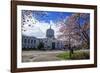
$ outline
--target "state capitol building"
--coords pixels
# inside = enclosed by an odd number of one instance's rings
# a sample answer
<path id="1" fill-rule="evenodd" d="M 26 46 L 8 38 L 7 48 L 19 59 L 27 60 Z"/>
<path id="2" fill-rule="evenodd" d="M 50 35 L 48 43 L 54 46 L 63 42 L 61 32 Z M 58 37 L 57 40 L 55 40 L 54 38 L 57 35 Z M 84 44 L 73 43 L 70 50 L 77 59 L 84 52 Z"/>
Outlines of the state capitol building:
<path id="1" fill-rule="evenodd" d="M 38 48 L 39 44 L 42 43 L 43 43 L 43 45 L 45 50 L 60 50 L 64 48 L 64 41 L 57 39 L 55 37 L 54 31 L 51 27 L 50 25 L 50 28 L 46 30 L 46 36 L 45 34 L 46 38 L 37 38 L 33 36 L 30 36 L 22 35 L 22 46 L 23 50 L 24 48 L 28 49 L 32 48 L 35 49 L 33 48 Z"/>

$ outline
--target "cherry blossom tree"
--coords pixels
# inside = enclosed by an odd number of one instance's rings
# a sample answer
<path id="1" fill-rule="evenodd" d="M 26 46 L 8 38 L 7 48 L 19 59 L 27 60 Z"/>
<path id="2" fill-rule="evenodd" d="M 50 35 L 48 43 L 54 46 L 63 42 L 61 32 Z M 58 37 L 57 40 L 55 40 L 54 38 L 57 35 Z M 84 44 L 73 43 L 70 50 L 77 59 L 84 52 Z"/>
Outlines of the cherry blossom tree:
<path id="1" fill-rule="evenodd" d="M 68 48 L 70 52 L 70 57 L 73 52 L 73 47 L 76 46 L 78 47 L 84 43 L 88 46 L 89 49 L 89 42 L 90 38 L 89 33 L 90 27 L 89 23 L 90 25 L 89 18 L 89 14 L 85 13 L 74 13 L 66 19 L 64 21 L 62 24 L 59 25 L 61 25 L 59 31 L 62 33 L 57 37 L 63 39 L 65 41 L 65 45 L 66 47 L 64 48 Z"/>

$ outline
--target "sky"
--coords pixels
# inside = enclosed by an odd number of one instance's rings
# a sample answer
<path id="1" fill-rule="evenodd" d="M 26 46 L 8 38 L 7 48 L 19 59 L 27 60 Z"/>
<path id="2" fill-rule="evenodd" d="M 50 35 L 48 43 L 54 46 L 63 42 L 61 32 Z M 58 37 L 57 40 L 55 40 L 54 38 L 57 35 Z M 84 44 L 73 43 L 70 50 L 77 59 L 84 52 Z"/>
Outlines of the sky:
<path id="1" fill-rule="evenodd" d="M 74 13 L 68 12 L 58 12 L 44 11 L 36 11 L 26 10 L 22 10 L 22 21 L 21 19 L 22 23 L 22 33 L 23 35 L 32 36 L 39 38 L 46 38 L 46 30 L 50 28 L 51 25 L 51 28 L 54 30 L 55 36 L 56 39 L 59 34 L 60 34 L 59 30 L 61 22 L 63 21 L 73 14 Z M 81 21 L 82 23 L 82 20 Z"/>
<path id="2" fill-rule="evenodd" d="M 29 36 L 33 36 L 39 38 L 45 38 L 46 36 L 46 30 L 50 28 L 50 25 L 51 27 L 54 31 L 55 32 L 55 36 L 57 39 L 57 35 L 60 34 L 59 30 L 59 26 L 60 22 L 72 14 L 72 13 L 58 12 L 52 12 L 48 11 L 50 12 L 44 11 L 34 11 L 22 10 L 22 16 L 24 19 L 22 21 L 23 26 L 22 24 L 22 31 L 23 29 L 22 34 Z"/>

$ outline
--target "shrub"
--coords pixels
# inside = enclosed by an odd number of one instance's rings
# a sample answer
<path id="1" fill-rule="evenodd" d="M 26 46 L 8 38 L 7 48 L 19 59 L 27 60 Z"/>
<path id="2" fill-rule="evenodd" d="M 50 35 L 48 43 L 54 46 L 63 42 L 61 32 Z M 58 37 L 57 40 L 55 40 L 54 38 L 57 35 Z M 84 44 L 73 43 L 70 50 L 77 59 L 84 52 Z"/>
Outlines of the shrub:
<path id="1" fill-rule="evenodd" d="M 72 53 L 71 59 L 89 59 L 89 55 L 90 56 L 88 51 L 76 51 L 76 53 L 75 51 L 73 55 Z"/>
<path id="2" fill-rule="evenodd" d="M 70 54 L 69 51 L 61 53 L 58 55 L 56 56 L 64 60 L 71 59 L 72 60 L 76 60 L 85 59 L 89 59 L 90 57 L 89 53 L 90 55 L 89 51 L 84 51 L 78 50 L 80 51 L 74 51 L 74 52 L 71 56 L 71 58 L 69 54 Z"/>
<path id="3" fill-rule="evenodd" d="M 44 50 L 44 43 L 40 42 L 38 46 L 38 50 Z"/>

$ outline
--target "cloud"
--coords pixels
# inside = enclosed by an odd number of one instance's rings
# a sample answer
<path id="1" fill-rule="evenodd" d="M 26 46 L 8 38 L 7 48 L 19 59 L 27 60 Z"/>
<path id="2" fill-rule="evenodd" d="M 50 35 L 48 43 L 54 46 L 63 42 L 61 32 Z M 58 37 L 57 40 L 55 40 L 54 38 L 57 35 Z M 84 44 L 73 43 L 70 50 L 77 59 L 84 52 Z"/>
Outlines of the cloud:
<path id="1" fill-rule="evenodd" d="M 55 37 L 58 37 L 56 36 L 60 34 L 59 29 L 59 22 L 55 23 L 51 20 L 48 20 L 51 22 L 42 21 L 44 20 L 40 21 L 38 20 L 34 17 L 33 16 L 31 12 L 29 15 L 25 15 L 24 13 L 24 19 L 22 19 L 22 24 L 25 24 L 23 25 L 22 26 L 22 33 L 23 35 L 32 36 L 39 38 L 45 38 L 46 36 L 46 30 L 50 28 L 50 26 L 51 24 L 51 28 L 54 30 L 55 34 Z M 46 14 L 48 15 L 47 11 Z"/>
<path id="2" fill-rule="evenodd" d="M 39 38 L 45 38 L 46 36 L 46 30 L 50 28 L 50 26 L 51 24 L 51 28 L 54 30 L 55 34 L 55 36 L 56 38 L 59 33 L 58 32 L 58 28 L 54 22 L 50 20 L 50 23 L 45 22 L 43 21 L 39 21 L 34 18 L 32 19 L 35 19 L 31 21 L 35 21 L 37 22 L 33 24 L 33 23 L 29 21 L 28 23 L 27 21 L 23 27 L 24 30 L 26 30 L 26 31 L 22 31 L 22 34 L 29 36 L 33 36 Z M 30 25 L 30 26 L 29 27 L 29 25 Z"/>

